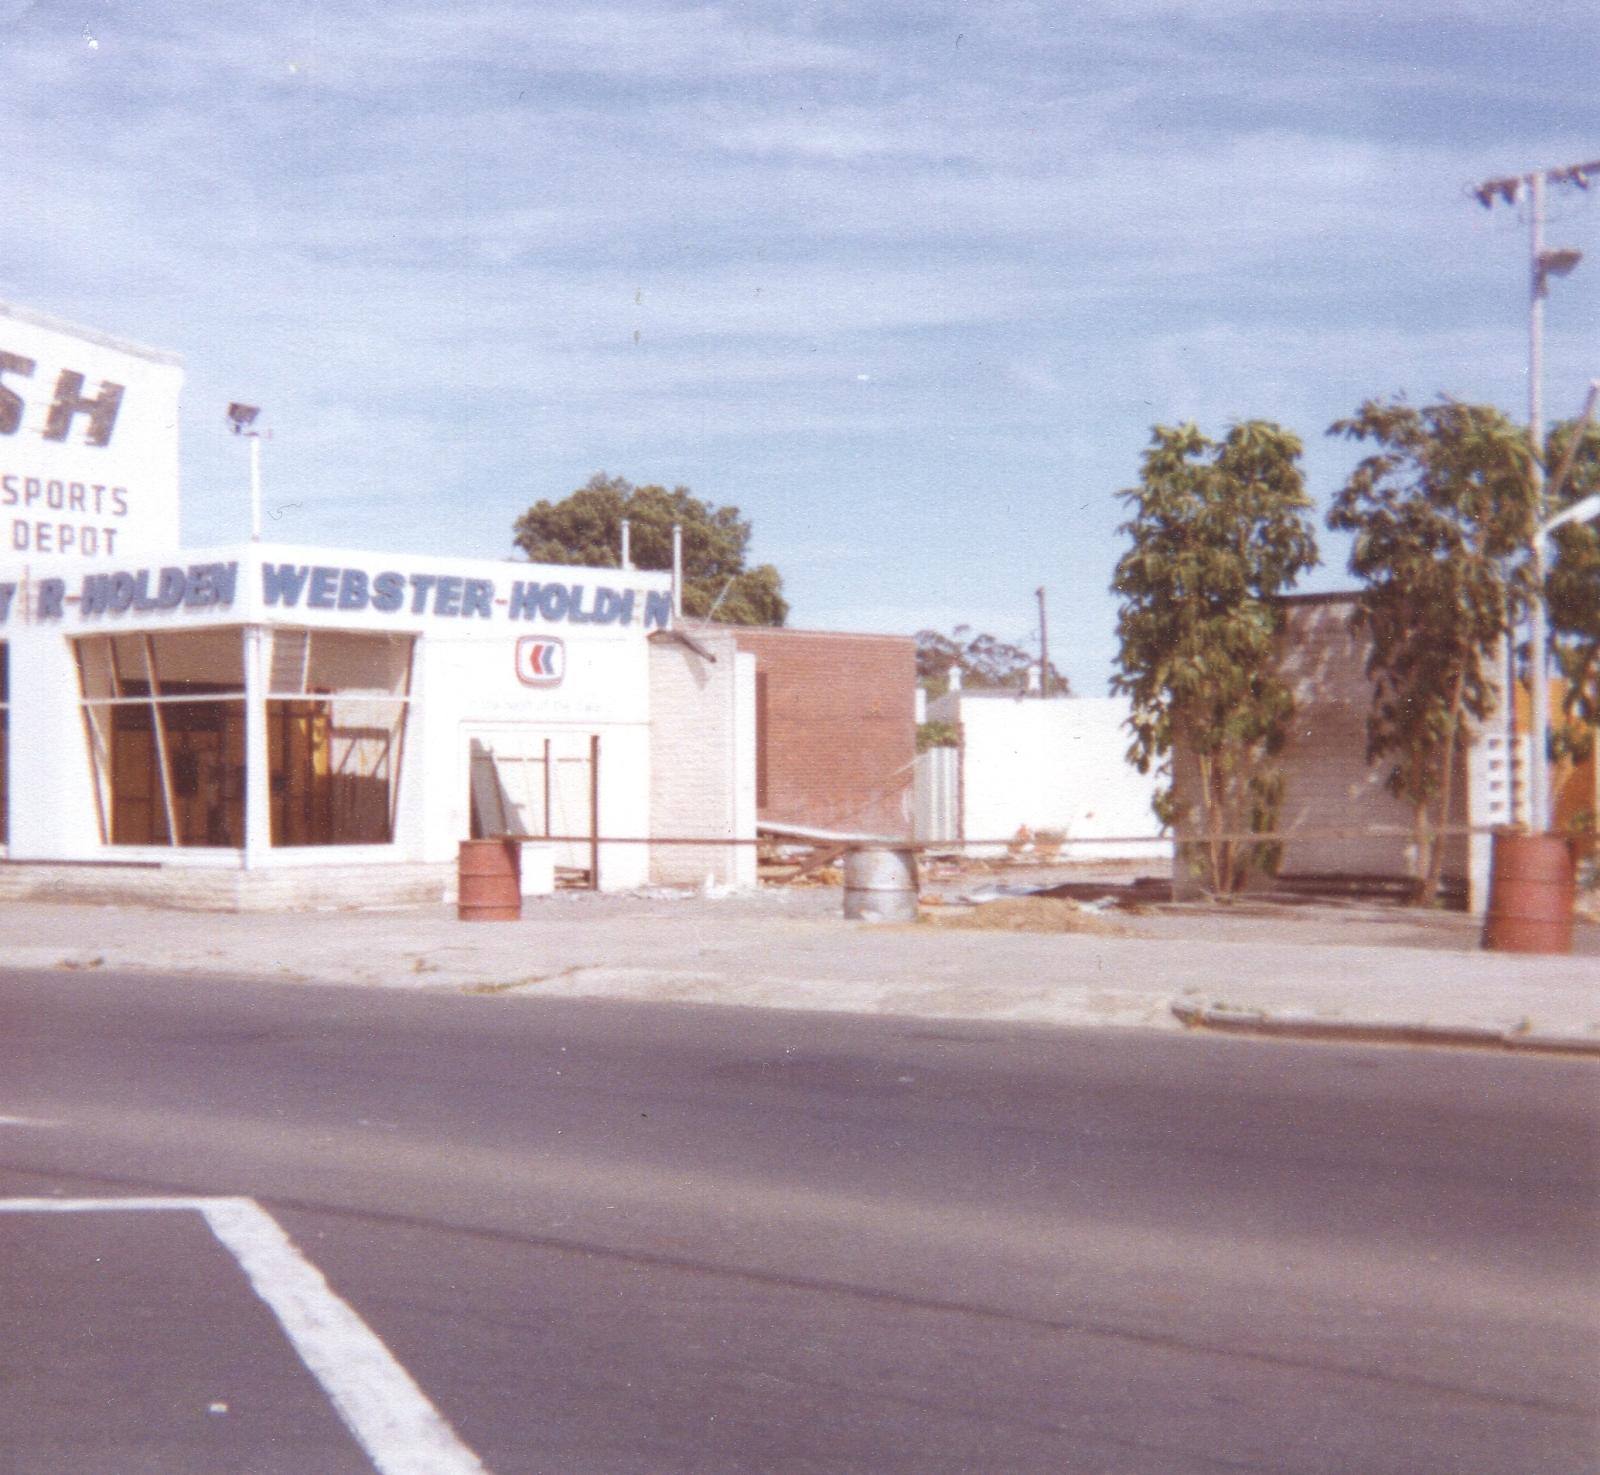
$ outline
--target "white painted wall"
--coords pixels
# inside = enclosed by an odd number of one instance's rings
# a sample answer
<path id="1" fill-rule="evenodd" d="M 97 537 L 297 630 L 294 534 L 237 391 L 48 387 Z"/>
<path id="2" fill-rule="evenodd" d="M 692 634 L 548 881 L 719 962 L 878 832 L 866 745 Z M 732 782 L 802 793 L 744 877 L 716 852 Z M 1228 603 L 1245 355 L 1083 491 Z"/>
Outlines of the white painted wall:
<path id="1" fill-rule="evenodd" d="M 753 841 L 756 835 L 755 750 L 755 656 L 740 652 L 733 635 L 696 631 L 694 641 L 714 659 L 709 659 L 679 641 L 660 637 L 649 643 L 649 674 L 654 750 L 651 778 L 651 835 L 667 838 L 729 838 Z M 661 884 L 713 884 L 747 887 L 756 885 L 756 856 L 753 843 L 726 847 L 662 845 L 651 847 L 650 879 Z"/>
<path id="2" fill-rule="evenodd" d="M 10 356 L 10 365 L 0 366 L 0 558 L 29 564 L 37 571 L 88 556 L 105 565 L 177 546 L 179 530 L 178 461 L 178 404 L 183 374 L 177 356 L 126 343 L 16 306 L 0 303 L 0 352 Z M 96 425 L 90 410 L 80 410 L 52 428 L 52 410 L 59 399 L 63 406 L 114 396 L 116 409 Z"/>
<path id="3" fill-rule="evenodd" d="M 756 709 L 758 658 L 754 653 L 738 651 L 735 658 L 736 679 L 731 716 L 735 731 L 734 771 L 732 775 L 733 807 L 733 834 L 748 839 L 755 838 L 758 818 Z M 758 883 L 757 854 L 753 844 L 735 848 L 730 884 L 753 889 Z"/>
<path id="4" fill-rule="evenodd" d="M 1047 700 L 951 691 L 929 705 L 929 720 L 959 722 L 963 740 L 961 781 L 963 833 L 969 842 L 1004 841 L 1024 825 L 1033 831 L 1060 830 L 1073 840 L 1091 841 L 1098 837 L 1157 837 L 1159 825 L 1150 807 L 1156 788 L 1156 778 L 1141 774 L 1124 758 L 1131 739 L 1125 727 L 1129 707 L 1121 698 L 1052 698 Z M 1119 839 L 1108 844 L 1073 844 L 1062 852 L 1070 860 L 1129 858 L 1164 863 L 1170 854 L 1170 842 L 1126 843 Z M 997 844 L 978 848 L 994 852 Z"/>
<path id="5" fill-rule="evenodd" d="M 52 860 L 89 858 L 100 850 L 98 812 L 80 705 L 76 664 L 66 640 L 58 636 L 32 640 L 9 639 L 10 685 L 9 745 L 9 856 Z"/>

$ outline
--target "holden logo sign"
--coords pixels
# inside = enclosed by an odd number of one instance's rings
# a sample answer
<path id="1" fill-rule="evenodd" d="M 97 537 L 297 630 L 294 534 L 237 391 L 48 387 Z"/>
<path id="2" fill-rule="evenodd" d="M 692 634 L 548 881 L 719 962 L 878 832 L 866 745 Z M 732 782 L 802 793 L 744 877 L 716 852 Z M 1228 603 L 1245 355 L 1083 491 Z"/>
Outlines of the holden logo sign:
<path id="1" fill-rule="evenodd" d="M 520 637 L 516 646 L 516 668 L 518 677 L 523 684 L 531 686 L 550 686 L 560 684 L 565 668 L 565 649 L 563 641 L 557 637 Z"/>

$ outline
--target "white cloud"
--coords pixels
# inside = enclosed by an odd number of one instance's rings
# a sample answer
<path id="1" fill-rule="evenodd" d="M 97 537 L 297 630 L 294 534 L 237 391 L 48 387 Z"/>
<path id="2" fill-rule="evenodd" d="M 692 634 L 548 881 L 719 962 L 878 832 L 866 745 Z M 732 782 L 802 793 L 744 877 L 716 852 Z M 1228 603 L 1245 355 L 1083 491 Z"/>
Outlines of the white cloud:
<path id="1" fill-rule="evenodd" d="M 113 16 L 97 32 L 107 56 L 153 63 L 168 77 L 214 72 L 269 85 L 293 76 L 307 89 L 329 88 L 355 95 L 389 94 L 431 72 L 464 67 L 493 67 L 508 76 L 542 77 L 559 74 L 648 80 L 738 78 L 787 72 L 860 70 L 865 61 L 850 48 L 751 22 L 738 8 L 707 5 L 634 5 L 567 9 L 500 3 L 345 5 L 289 1 L 283 4 L 218 10 L 171 5 L 145 25 L 136 13 Z M 46 44 L 32 53 L 35 67 L 51 48 Z M 64 34 L 70 28 L 48 26 L 46 33 Z"/>
<path id="2" fill-rule="evenodd" d="M 1151 421 L 1269 414 L 1303 433 L 1321 485 L 1341 473 L 1321 430 L 1365 395 L 1403 388 L 1520 402 L 1526 226 L 1509 210 L 1486 215 L 1460 193 L 1469 180 L 1596 152 L 1572 118 L 1538 116 L 1524 58 L 1494 51 L 1506 21 L 1482 0 L 1431 0 L 1406 23 L 1453 41 L 1412 47 L 1374 0 L 1286 8 L 1266 1 L 940 4 L 589 4 L 570 11 L 508 3 L 361 5 L 314 0 L 208 9 L 159 0 L 114 8 L 94 0 L 82 13 L 32 6 L 0 35 L 0 121 L 10 145 L 0 196 L 8 224 L 4 296 L 185 353 L 190 364 L 187 457 L 196 518 L 227 523 L 240 466 L 216 419 L 228 397 L 259 399 L 276 419 L 269 478 L 307 503 L 305 536 L 495 549 L 531 494 L 558 494 L 601 465 L 750 502 L 769 557 L 804 581 L 807 623 L 980 624 L 1008 636 L 1031 616 L 1025 595 L 1054 568 L 1072 570 L 1061 618 L 1102 622 L 1118 486 L 1128 484 Z M 1549 304 L 1551 405 L 1588 378 L 1600 284 L 1587 262 Z M 1563 196 L 1554 230 L 1600 263 L 1594 204 Z M 856 529 L 847 558 L 814 533 L 819 521 Z M 1021 588 L 1019 612 L 974 587 Z"/>

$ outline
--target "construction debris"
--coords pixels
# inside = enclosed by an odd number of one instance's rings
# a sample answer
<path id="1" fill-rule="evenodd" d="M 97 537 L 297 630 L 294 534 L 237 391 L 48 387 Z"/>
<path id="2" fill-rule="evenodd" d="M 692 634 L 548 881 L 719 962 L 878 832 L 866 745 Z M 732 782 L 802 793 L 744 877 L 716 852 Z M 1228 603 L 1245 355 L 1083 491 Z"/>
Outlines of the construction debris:
<path id="1" fill-rule="evenodd" d="M 920 920 L 927 925 L 976 930 L 1090 934 L 1112 936 L 1127 935 L 1127 930 L 1116 922 L 1069 900 L 1033 895 L 998 897 L 976 904 L 935 906 L 924 909 Z"/>

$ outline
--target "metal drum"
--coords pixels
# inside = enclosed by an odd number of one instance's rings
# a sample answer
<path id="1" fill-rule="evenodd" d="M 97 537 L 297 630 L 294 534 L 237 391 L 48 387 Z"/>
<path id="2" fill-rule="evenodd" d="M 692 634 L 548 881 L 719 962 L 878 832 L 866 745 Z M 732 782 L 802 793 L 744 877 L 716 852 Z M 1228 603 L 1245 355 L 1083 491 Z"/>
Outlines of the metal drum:
<path id="1" fill-rule="evenodd" d="M 918 877 L 915 850 L 908 848 L 869 847 L 847 852 L 843 863 L 844 891 L 843 913 L 846 918 L 874 922 L 909 922 L 917 919 Z"/>
<path id="2" fill-rule="evenodd" d="M 460 841 L 458 859 L 458 919 L 479 921 L 518 920 L 521 915 L 520 864 L 521 844 L 516 840 L 487 839 Z"/>
<path id="3" fill-rule="evenodd" d="M 1484 949 L 1525 953 L 1566 954 L 1572 951 L 1575 891 L 1575 866 L 1571 847 L 1565 837 L 1497 832 L 1492 841 L 1490 896 L 1482 940 Z"/>

